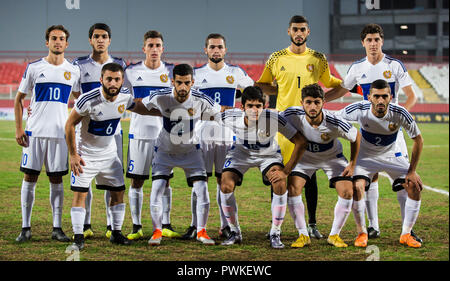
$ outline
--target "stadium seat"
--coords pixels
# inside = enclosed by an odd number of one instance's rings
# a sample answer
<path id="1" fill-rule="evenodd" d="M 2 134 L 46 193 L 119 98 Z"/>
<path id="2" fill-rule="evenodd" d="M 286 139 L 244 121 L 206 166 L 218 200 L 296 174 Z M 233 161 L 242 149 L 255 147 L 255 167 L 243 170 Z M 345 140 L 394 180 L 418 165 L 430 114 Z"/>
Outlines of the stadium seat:
<path id="1" fill-rule="evenodd" d="M 448 65 L 440 67 L 431 65 L 424 65 L 419 70 L 420 73 L 434 89 L 438 95 L 444 99 L 448 102 L 449 100 L 449 69 Z"/>

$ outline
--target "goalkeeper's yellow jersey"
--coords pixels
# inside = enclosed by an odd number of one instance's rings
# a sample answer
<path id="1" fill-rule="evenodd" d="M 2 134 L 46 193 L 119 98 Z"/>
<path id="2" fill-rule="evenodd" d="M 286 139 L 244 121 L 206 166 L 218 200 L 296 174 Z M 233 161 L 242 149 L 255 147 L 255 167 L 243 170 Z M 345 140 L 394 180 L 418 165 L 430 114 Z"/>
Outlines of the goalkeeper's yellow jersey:
<path id="1" fill-rule="evenodd" d="M 257 82 L 264 83 L 272 83 L 275 78 L 278 85 L 278 91 L 276 107 L 277 111 L 283 111 L 289 107 L 302 105 L 301 98 L 301 91 L 303 87 L 321 81 L 326 88 L 333 88 L 339 86 L 342 81 L 332 76 L 325 55 L 306 47 L 306 51 L 300 54 L 296 54 L 290 51 L 288 47 L 285 49 L 272 53 L 267 62 L 260 78 Z"/>

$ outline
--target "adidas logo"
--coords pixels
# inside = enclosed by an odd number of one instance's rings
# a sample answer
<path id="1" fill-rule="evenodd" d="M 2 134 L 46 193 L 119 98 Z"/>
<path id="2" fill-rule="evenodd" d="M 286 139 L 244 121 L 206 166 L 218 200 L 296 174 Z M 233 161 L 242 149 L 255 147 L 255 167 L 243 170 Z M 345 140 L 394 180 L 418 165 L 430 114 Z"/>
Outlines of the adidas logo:
<path id="1" fill-rule="evenodd" d="M 361 77 L 362 79 L 367 78 L 367 77 L 364 73 Z"/>
<path id="2" fill-rule="evenodd" d="M 90 75 L 87 71 L 84 75 L 84 77 L 86 77 L 90 76 Z"/>
<path id="3" fill-rule="evenodd" d="M 285 71 L 285 69 L 283 65 L 280 70 L 281 71 Z"/>
<path id="4" fill-rule="evenodd" d="M 102 116 L 104 114 L 100 111 L 97 115 L 98 116 Z"/>
<path id="5" fill-rule="evenodd" d="M 143 81 L 143 79 L 139 76 L 136 81 Z"/>
<path id="6" fill-rule="evenodd" d="M 202 81 L 202 85 L 204 83 L 208 83 L 206 79 L 205 79 Z"/>
<path id="7" fill-rule="evenodd" d="M 45 78 L 45 76 L 42 72 L 39 77 L 40 78 Z"/>

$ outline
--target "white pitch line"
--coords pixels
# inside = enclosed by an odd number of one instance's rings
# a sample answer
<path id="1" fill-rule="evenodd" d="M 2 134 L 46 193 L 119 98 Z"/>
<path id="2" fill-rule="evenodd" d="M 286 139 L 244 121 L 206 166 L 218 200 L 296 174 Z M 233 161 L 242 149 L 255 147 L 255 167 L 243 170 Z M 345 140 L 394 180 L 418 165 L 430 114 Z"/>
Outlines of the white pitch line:
<path id="1" fill-rule="evenodd" d="M 439 189 L 435 188 L 425 185 L 423 185 L 423 189 L 424 188 L 428 190 L 449 196 L 449 192 Z M 390 181 L 391 185 L 393 182 L 393 181 L 390 176 L 387 173 L 383 172 L 382 172 L 378 174 L 385 177 Z"/>

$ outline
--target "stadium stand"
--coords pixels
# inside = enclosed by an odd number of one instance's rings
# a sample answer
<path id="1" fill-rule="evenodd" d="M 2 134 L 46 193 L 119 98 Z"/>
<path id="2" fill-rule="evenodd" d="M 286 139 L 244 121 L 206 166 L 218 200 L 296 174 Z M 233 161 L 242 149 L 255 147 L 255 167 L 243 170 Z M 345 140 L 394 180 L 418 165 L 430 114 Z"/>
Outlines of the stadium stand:
<path id="1" fill-rule="evenodd" d="M 430 65 L 425 65 L 419 69 L 420 74 L 421 74 L 436 92 L 442 98 L 447 102 L 449 101 L 449 85 L 448 81 L 449 77 L 449 70 L 448 65 L 441 67 L 434 66 Z"/>

